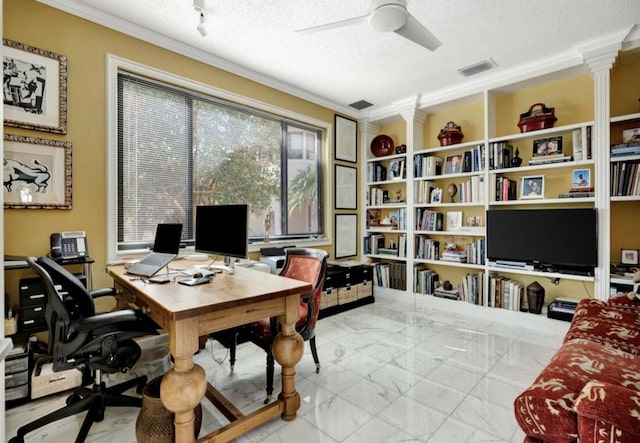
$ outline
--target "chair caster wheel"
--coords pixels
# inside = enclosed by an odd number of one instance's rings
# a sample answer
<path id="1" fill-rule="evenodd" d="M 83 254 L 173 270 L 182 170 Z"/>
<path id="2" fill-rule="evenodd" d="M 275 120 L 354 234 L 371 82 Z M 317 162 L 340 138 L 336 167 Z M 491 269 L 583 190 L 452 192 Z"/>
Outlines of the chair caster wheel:
<path id="1" fill-rule="evenodd" d="M 82 400 L 82 396 L 81 396 L 77 394 L 73 394 L 66 398 L 66 405 L 68 406 L 81 400 Z"/>
<path id="2" fill-rule="evenodd" d="M 17 436 L 12 438 L 9 441 L 9 443 L 24 443 L 24 438 Z"/>

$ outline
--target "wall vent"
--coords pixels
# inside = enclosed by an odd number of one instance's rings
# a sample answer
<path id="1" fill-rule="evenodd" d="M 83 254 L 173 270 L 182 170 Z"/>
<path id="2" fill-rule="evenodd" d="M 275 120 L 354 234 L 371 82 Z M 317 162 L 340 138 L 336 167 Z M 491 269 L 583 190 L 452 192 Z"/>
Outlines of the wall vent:
<path id="1" fill-rule="evenodd" d="M 467 77 L 472 76 L 485 71 L 492 69 L 497 66 L 495 62 L 491 59 L 487 59 L 458 69 L 459 73 Z"/>
<path id="2" fill-rule="evenodd" d="M 349 106 L 355 109 L 360 110 L 373 106 L 373 104 L 365 100 L 360 100 L 355 102 L 348 105 Z"/>

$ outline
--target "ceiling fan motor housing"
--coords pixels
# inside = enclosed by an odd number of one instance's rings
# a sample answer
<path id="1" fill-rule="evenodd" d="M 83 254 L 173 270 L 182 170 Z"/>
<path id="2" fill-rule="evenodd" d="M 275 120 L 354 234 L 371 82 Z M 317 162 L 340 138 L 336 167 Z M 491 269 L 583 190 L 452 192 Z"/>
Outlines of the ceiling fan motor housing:
<path id="1" fill-rule="evenodd" d="M 390 32 L 402 28 L 406 23 L 408 13 L 406 7 L 406 0 L 373 0 L 371 4 L 369 19 L 369 24 L 375 31 L 382 32 Z"/>

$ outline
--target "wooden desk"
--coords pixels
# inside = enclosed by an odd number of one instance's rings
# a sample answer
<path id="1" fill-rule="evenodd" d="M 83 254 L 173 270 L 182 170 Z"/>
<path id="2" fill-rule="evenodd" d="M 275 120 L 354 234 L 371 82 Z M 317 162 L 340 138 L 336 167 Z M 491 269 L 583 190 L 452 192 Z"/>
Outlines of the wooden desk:
<path id="1" fill-rule="evenodd" d="M 112 266 L 106 270 L 113 277 L 120 292 L 119 296 L 136 305 L 167 332 L 170 338 L 170 351 L 174 359 L 174 366 L 163 378 L 160 391 L 162 401 L 166 408 L 175 413 L 175 434 L 177 443 L 194 442 L 194 409 L 205 395 L 223 413 L 230 423 L 210 434 L 199 438 L 197 442 L 217 442 L 228 441 L 279 415 L 285 420 L 293 420 L 300 405 L 300 398 L 295 387 L 295 365 L 303 355 L 303 339 L 295 330 L 295 324 L 299 317 L 299 294 L 310 289 L 311 284 L 250 269 L 237 267 L 234 275 L 217 274 L 212 283 L 191 287 L 175 283 L 163 284 L 154 284 L 132 279 L 126 274 L 123 266 Z M 228 401 L 212 386 L 207 383 L 204 370 L 193 362 L 193 354 L 198 351 L 198 338 L 204 335 L 272 316 L 278 316 L 283 329 L 275 340 L 273 346 L 274 357 L 282 367 L 282 391 L 277 400 L 245 416 Z"/>

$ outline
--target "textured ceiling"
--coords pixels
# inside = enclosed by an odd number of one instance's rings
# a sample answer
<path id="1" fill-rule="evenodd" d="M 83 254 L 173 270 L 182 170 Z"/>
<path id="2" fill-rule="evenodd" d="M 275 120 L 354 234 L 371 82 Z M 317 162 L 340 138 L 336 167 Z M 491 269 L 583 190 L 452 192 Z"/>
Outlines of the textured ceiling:
<path id="1" fill-rule="evenodd" d="M 363 98 L 377 106 L 371 109 L 390 107 L 394 103 L 433 93 L 523 66 L 529 66 L 553 56 L 561 58 L 575 50 L 575 45 L 593 40 L 613 32 L 629 32 L 627 39 L 637 46 L 640 39 L 640 0 L 409 0 L 408 10 L 442 42 L 442 46 L 431 52 L 393 33 L 376 33 L 365 23 L 308 34 L 295 33 L 299 29 L 368 14 L 369 0 L 325 0 L 321 1 L 283 0 L 205 0 L 208 35 L 203 39 L 197 31 L 198 16 L 189 0 L 38 0 L 45 3 L 144 39 L 164 41 L 164 46 L 171 46 L 177 41 L 189 48 L 206 52 L 205 61 L 290 91 L 338 109 Z M 457 69 L 488 58 L 494 59 L 497 68 L 469 79 L 458 73 Z M 186 47 L 179 45 L 173 48 L 180 52 Z"/>

